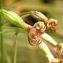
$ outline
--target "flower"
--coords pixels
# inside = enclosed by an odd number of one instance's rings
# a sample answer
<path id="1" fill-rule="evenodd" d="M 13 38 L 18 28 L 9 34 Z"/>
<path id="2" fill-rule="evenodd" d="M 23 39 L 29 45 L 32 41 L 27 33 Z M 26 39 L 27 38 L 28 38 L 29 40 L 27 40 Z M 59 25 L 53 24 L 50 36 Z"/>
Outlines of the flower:
<path id="1" fill-rule="evenodd" d="M 47 28 L 52 30 L 55 31 L 57 27 L 57 20 L 51 18 L 51 19 L 48 20 L 47 24 Z"/>
<path id="2" fill-rule="evenodd" d="M 46 28 L 45 24 L 43 23 L 45 22 L 40 22 L 40 21 L 36 23 L 35 23 L 33 27 L 37 29 L 37 31 L 41 34 L 45 32 Z"/>

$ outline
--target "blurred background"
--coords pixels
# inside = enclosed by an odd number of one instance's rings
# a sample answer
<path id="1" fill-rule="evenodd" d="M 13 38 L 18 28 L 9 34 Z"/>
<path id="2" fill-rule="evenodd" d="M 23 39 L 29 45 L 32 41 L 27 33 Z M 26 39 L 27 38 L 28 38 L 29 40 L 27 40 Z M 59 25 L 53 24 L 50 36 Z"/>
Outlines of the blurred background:
<path id="1" fill-rule="evenodd" d="M 48 61 L 44 54 L 44 53 L 41 52 L 37 47 L 33 46 L 30 45 L 28 41 L 28 33 L 23 29 L 21 29 L 9 24 L 4 18 L 3 20 L 3 24 L 2 22 L 3 26 L 3 30 L 4 34 L 3 32 L 3 38 L 7 52 L 7 54 L 10 58 L 12 62 L 13 54 L 13 50 L 15 41 L 17 41 L 17 63 L 48 63 Z M 5 9 L 13 11 L 17 13 L 18 13 L 21 17 L 22 13 L 35 10 L 42 12 L 49 18 L 54 18 L 58 20 L 58 25 L 57 30 L 61 36 L 61 37 L 56 36 L 53 34 L 51 34 L 55 40 L 59 42 L 63 42 L 63 0 L 4 0 L 3 5 L 3 6 Z M 18 35 L 16 35 L 16 31 L 19 30 L 18 33 Z"/>

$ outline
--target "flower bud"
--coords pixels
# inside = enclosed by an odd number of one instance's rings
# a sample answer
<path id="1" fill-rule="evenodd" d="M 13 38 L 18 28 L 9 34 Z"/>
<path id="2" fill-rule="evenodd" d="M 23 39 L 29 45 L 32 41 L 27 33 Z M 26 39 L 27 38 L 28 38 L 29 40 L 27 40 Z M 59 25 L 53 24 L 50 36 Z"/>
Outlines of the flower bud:
<path id="1" fill-rule="evenodd" d="M 21 23 L 23 20 L 19 15 L 11 11 L 9 11 L 2 9 L 2 14 L 4 17 L 5 18 L 12 24 L 17 26 L 21 27 Z"/>
<path id="2" fill-rule="evenodd" d="M 48 19 L 45 15 L 40 12 L 36 11 L 32 11 L 32 14 L 31 15 L 35 18 L 41 21 L 45 21 L 45 23 Z"/>

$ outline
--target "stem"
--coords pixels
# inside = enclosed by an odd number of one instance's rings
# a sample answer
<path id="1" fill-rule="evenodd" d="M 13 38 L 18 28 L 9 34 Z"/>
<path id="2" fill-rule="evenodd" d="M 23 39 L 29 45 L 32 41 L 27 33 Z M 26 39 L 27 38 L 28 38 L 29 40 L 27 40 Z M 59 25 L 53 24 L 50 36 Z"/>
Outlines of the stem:
<path id="1" fill-rule="evenodd" d="M 21 18 L 23 18 L 23 19 L 31 15 L 31 10 L 30 12 L 26 12 L 21 14 Z"/>
<path id="2" fill-rule="evenodd" d="M 4 63 L 2 62 L 3 58 L 3 54 L 2 45 L 3 40 L 2 37 L 3 39 L 2 34 L 2 22 L 1 24 L 2 20 L 2 15 L 0 10 L 0 19 L 1 20 L 0 23 L 0 45 L 1 57 L 1 63 Z M 0 2 L 0 9 L 2 8 L 2 0 Z"/>
<path id="3" fill-rule="evenodd" d="M 50 62 L 53 58 L 53 61 L 55 59 L 51 52 L 47 46 L 43 41 L 39 46 L 39 48 L 43 51 L 45 51 L 43 52 L 47 55 L 46 56 Z"/>
<path id="4" fill-rule="evenodd" d="M 57 44 L 57 43 L 51 36 L 46 33 L 44 33 L 41 35 L 43 39 L 50 43 L 51 45 L 56 46 Z"/>
<path id="5" fill-rule="evenodd" d="M 31 27 L 32 28 L 33 27 L 27 24 L 23 21 L 20 23 L 21 27 L 22 27 L 28 31 Z"/>
<path id="6" fill-rule="evenodd" d="M 59 63 L 60 61 L 63 62 L 63 57 L 60 52 L 59 52 L 52 47 L 52 46 L 47 43 L 47 42 L 43 41 L 39 46 L 40 49 L 43 50 L 46 55 L 47 59 L 48 57 L 49 62 Z M 55 58 L 54 57 L 51 52 L 52 51 L 57 57 L 57 59 Z M 53 40 L 49 40 L 49 42 L 53 44 L 55 44 L 53 42 L 55 41 Z M 46 41 L 47 41 L 47 36 L 49 35 L 43 35 L 46 37 Z M 51 36 L 50 38 L 52 39 Z M 50 52 L 50 50 L 51 50 L 51 51 Z"/>
<path id="7" fill-rule="evenodd" d="M 2 15 L 0 11 L 0 21 L 1 19 L 0 24 L 0 44 L 1 48 L 0 46 L 1 52 L 1 63 L 5 63 L 5 54 L 4 49 L 5 51 L 4 47 L 3 38 L 2 26 Z M 1 0 L 0 3 L 1 7 L 0 5 L 0 8 L 2 8 L 2 5 L 3 1 Z"/>
<path id="8" fill-rule="evenodd" d="M 5 49 L 4 38 L 3 38 L 3 28 L 2 27 L 3 25 L 2 25 L 2 21 L 3 21 L 1 9 L 3 8 L 3 0 L 0 0 L 0 52 L 1 52 L 1 63 L 8 63 L 8 62 L 10 63 L 9 61 L 11 59 L 7 58 L 7 54 L 6 54 L 6 48 Z M 8 59 L 9 59 L 9 60 Z"/>
<path id="9" fill-rule="evenodd" d="M 15 36 L 14 47 L 13 59 L 13 63 L 16 63 L 17 53 L 17 41 L 18 29 L 15 34 Z"/>
<path id="10" fill-rule="evenodd" d="M 4 47 L 3 42 L 3 37 L 2 30 L 2 26 L 0 26 L 0 40 L 1 48 L 0 46 L 1 50 L 1 63 L 4 63 L 4 48 L 3 45 Z M 0 23 L 1 25 L 1 21 Z"/>

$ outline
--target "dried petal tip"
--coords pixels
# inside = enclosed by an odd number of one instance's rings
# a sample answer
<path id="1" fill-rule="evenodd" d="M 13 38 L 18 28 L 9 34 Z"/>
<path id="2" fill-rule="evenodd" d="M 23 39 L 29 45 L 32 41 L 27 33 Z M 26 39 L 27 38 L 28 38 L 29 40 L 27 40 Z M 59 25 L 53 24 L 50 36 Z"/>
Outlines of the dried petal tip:
<path id="1" fill-rule="evenodd" d="M 53 30 L 51 31 L 55 31 L 57 27 L 57 20 L 53 19 L 49 19 L 47 24 L 47 28 Z"/>
<path id="2" fill-rule="evenodd" d="M 63 43 L 58 44 L 56 45 L 56 49 L 61 53 L 63 53 Z"/>
<path id="3" fill-rule="evenodd" d="M 45 32 L 46 28 L 45 24 L 43 23 L 45 22 L 40 22 L 40 21 L 36 23 L 35 23 L 33 27 L 37 29 L 37 31 L 41 34 Z"/>

